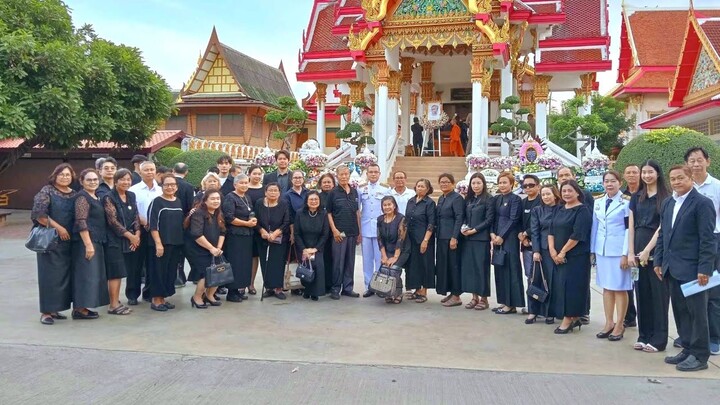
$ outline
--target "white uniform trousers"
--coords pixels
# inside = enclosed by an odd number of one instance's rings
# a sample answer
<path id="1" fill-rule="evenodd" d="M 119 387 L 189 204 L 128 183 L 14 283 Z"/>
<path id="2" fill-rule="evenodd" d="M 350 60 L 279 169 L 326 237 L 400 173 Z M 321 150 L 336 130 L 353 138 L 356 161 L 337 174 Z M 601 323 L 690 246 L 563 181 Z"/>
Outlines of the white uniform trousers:
<path id="1" fill-rule="evenodd" d="M 368 237 L 362 236 L 362 256 L 364 280 L 366 289 L 368 288 L 373 274 L 380 268 L 381 262 L 381 254 L 379 248 L 377 237 Z"/>

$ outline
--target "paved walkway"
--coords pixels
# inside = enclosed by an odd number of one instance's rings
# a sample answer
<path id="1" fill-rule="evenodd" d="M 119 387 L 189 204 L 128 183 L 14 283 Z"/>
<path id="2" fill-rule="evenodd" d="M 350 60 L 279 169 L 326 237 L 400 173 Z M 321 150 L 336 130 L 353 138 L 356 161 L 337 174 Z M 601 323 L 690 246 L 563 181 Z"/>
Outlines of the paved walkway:
<path id="1" fill-rule="evenodd" d="M 672 392 L 664 385 L 646 384 L 648 378 L 691 378 L 702 393 L 702 386 L 720 395 L 720 383 L 706 385 L 697 380 L 720 379 L 719 357 L 713 357 L 709 370 L 688 375 L 663 362 L 664 353 L 648 354 L 632 350 L 638 332 L 628 328 L 624 340 L 615 343 L 596 339 L 594 334 L 603 327 L 602 298 L 597 290 L 592 295 L 591 325 L 564 337 L 552 334 L 555 325 L 524 325 L 522 315 L 496 315 L 490 312 L 441 307 L 438 295 L 431 295 L 427 303 L 404 302 L 400 305 L 386 305 L 380 298 L 331 300 L 323 296 L 318 303 L 291 296 L 285 302 L 272 298 L 261 303 L 256 296 L 240 304 L 224 302 L 221 307 L 199 311 L 188 306 L 194 287 L 190 284 L 169 300 L 179 307 L 166 313 L 151 312 L 147 304 L 134 307 L 135 313 L 127 317 L 110 316 L 101 311 L 101 319 L 94 321 L 58 321 L 52 328 L 39 324 L 35 255 L 23 247 L 28 228 L 21 215 L 14 215 L 9 226 L 0 229 L 0 305 L 0 358 L 32 358 L 32 362 L 9 369 L 30 370 L 13 376 L 11 381 L 26 375 L 44 378 L 42 363 L 48 359 L 48 373 L 63 373 L 63 358 L 77 358 L 79 363 L 67 363 L 74 371 L 93 370 L 86 376 L 74 375 L 77 391 L 68 391 L 69 397 L 87 389 L 103 399 L 121 395 L 123 389 L 112 385 L 126 380 L 147 382 L 174 381 L 176 387 L 159 390 L 156 395 L 169 401 L 190 389 L 181 387 L 195 383 L 194 392 L 204 395 L 203 383 L 213 379 L 201 370 L 216 370 L 217 388 L 234 387 L 237 375 L 225 375 L 224 364 L 243 371 L 250 365 L 265 377 L 246 382 L 262 404 L 274 398 L 265 392 L 264 385 L 287 384 L 279 392 L 307 395 L 307 403 L 323 403 L 337 398 L 337 390 L 352 386 L 352 401 L 370 400 L 363 393 L 375 383 L 387 383 L 388 377 L 417 375 L 418 381 L 403 379 L 388 387 L 407 387 L 397 392 L 403 402 L 439 403 L 467 396 L 503 403 L 490 388 L 507 378 L 514 383 L 500 384 L 514 403 L 539 396 L 543 402 L 558 402 L 559 398 L 570 399 L 577 390 L 578 399 L 598 398 L 604 388 L 619 392 L 625 387 L 651 396 Z M 295 366 L 286 362 L 301 362 L 300 369 L 319 378 L 284 375 Z M 334 376 L 326 383 L 336 391 L 322 394 L 306 384 L 325 384 L 324 376 Z M 187 359 L 199 365 L 195 369 L 177 366 Z M 92 388 L 93 381 L 113 381 L 109 386 Z M 355 280 L 363 280 L 359 256 Z M 475 373 L 471 370 L 520 373 L 514 374 Z M 602 374 L 602 384 L 585 386 Z M 39 398 L 53 394 L 50 388 L 37 394 Z M 145 369 L 150 358 L 159 369 Z M 14 393 L 18 403 L 29 393 Z M 525 392 L 529 383 L 541 391 Z M 555 384 L 552 389 L 542 389 L 551 381 Z M 2 360 L 0 370 L 9 366 Z M 356 382 L 357 375 L 367 375 Z"/>

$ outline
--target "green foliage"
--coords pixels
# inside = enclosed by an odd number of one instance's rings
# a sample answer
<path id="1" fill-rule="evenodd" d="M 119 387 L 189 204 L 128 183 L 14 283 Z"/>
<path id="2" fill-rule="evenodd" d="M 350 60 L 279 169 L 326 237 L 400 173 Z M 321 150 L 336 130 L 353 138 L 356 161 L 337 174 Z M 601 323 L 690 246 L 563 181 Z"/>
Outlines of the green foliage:
<path id="1" fill-rule="evenodd" d="M 292 137 L 302 132 L 309 115 L 306 111 L 300 108 L 297 104 L 296 100 L 291 97 L 286 96 L 278 98 L 278 102 L 280 106 L 279 110 L 269 111 L 265 116 L 265 120 L 273 124 L 270 135 L 275 139 L 282 140 L 283 142 L 281 149 L 288 149 Z"/>
<path id="2" fill-rule="evenodd" d="M 186 179 L 189 182 L 194 186 L 199 188 L 201 180 L 206 174 L 208 168 L 215 166 L 218 158 L 224 154 L 223 152 L 212 150 L 190 150 L 179 154 L 169 160 L 169 166 L 174 166 L 176 163 L 181 162 L 187 164 L 189 170 Z"/>
<path id="3" fill-rule="evenodd" d="M 631 130 L 635 124 L 635 115 L 629 118 L 625 117 L 625 103 L 608 96 L 601 96 L 597 95 L 592 97 L 591 113 L 586 116 L 579 116 L 577 110 L 584 105 L 584 100 L 580 96 L 563 102 L 563 108 L 561 114 L 553 113 L 549 114 L 549 136 L 550 140 L 572 154 L 576 154 L 576 138 L 580 134 L 594 138 L 598 137 L 598 147 L 603 154 L 610 155 L 613 148 L 623 146 L 619 134 Z"/>
<path id="4" fill-rule="evenodd" d="M 702 133 L 681 127 L 672 127 L 666 129 L 654 130 L 640 136 L 629 142 L 621 151 L 615 164 L 615 169 L 622 172 L 626 166 L 632 163 L 639 164 L 648 159 L 652 159 L 658 161 L 663 171 L 667 172 L 670 167 L 677 164 L 684 164 L 684 155 L 690 147 L 704 147 L 711 157 L 711 165 L 708 171 L 715 176 L 720 175 L 720 147 Z"/>
<path id="5" fill-rule="evenodd" d="M 310 174 L 310 169 L 304 161 L 300 159 L 297 160 L 292 162 L 291 162 L 289 166 L 289 170 L 301 170 L 306 176 L 309 172 Z"/>
<path id="6" fill-rule="evenodd" d="M 173 101 L 169 88 L 161 77 L 144 65 L 139 50 L 100 39 L 90 25 L 74 30 L 67 6 L 61 0 L 3 0 L 0 4 L 0 139 L 19 138 L 26 140 L 15 153 L 0 163 L 0 172 L 10 166 L 19 154 L 39 144 L 51 149 L 69 149 L 77 147 L 84 141 L 92 143 L 108 141 L 132 147 L 139 147 L 171 113 Z"/>
<path id="7" fill-rule="evenodd" d="M 343 115 L 347 114 L 351 112 L 351 110 L 349 107 L 345 106 L 338 106 L 334 112 L 335 115 Z"/>
<path id="8" fill-rule="evenodd" d="M 353 107 L 363 109 L 368 107 L 368 104 L 364 101 L 360 100 L 353 103 Z"/>
<path id="9" fill-rule="evenodd" d="M 170 161 L 175 157 L 184 152 L 180 148 L 176 147 L 169 146 L 161 149 L 156 152 L 153 157 L 156 163 L 164 166 L 171 167 Z"/>
<path id="10" fill-rule="evenodd" d="M 512 113 L 512 118 L 503 117 L 499 117 L 495 122 L 490 125 L 490 130 L 494 133 L 500 135 L 502 140 L 508 144 L 511 156 L 513 155 L 515 147 L 513 143 L 518 140 L 523 140 L 530 135 L 531 137 L 532 128 L 526 120 L 526 115 L 530 113 L 530 109 L 519 107 L 520 101 L 519 97 L 515 96 L 510 96 L 505 98 L 499 107 L 501 110 Z"/>

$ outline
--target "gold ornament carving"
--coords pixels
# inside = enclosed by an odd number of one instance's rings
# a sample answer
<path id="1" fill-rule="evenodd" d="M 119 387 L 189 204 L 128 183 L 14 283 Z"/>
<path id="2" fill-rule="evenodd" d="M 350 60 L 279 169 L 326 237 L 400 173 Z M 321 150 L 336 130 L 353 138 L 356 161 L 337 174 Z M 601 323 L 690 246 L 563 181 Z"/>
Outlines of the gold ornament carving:
<path id="1" fill-rule="evenodd" d="M 349 94 L 341 94 L 340 97 L 340 105 L 343 106 L 347 107 L 349 106 L 350 96 Z"/>
<path id="2" fill-rule="evenodd" d="M 432 100 L 434 91 L 434 83 L 432 82 L 422 82 L 421 84 L 421 88 L 422 94 L 421 96 L 423 103 L 427 103 Z"/>
<path id="3" fill-rule="evenodd" d="M 363 43 L 366 37 L 372 33 L 367 29 L 363 29 L 355 34 L 354 29 L 354 25 L 351 25 L 348 34 L 348 46 L 351 51 L 363 50 Z"/>
<path id="4" fill-rule="evenodd" d="M 533 94 L 536 102 L 547 102 L 549 97 L 549 83 L 553 76 L 545 75 L 535 75 Z"/>
<path id="5" fill-rule="evenodd" d="M 375 93 L 371 93 L 370 95 L 369 93 L 370 107 L 370 108 L 375 109 L 375 102 L 376 100 Z"/>
<path id="6" fill-rule="evenodd" d="M 409 111 L 411 115 L 415 115 L 417 111 L 417 105 L 418 93 L 411 93 L 410 96 L 410 102 Z"/>
<path id="7" fill-rule="evenodd" d="M 483 97 L 490 98 L 492 85 L 493 69 L 485 69 L 484 73 L 481 79 L 482 95 Z"/>
<path id="8" fill-rule="evenodd" d="M 432 99 L 432 101 L 436 102 L 440 102 L 442 99 L 442 97 L 443 91 L 436 91 L 434 96 Z"/>
<path id="9" fill-rule="evenodd" d="M 412 83 L 413 64 L 415 60 L 414 58 L 406 57 L 402 57 L 400 58 L 402 77 L 402 81 L 405 83 Z"/>
<path id="10" fill-rule="evenodd" d="M 630 105 L 636 108 L 640 107 L 641 104 L 642 106 L 643 100 L 643 95 L 641 94 L 636 94 L 638 95 L 634 95 L 630 96 L 628 100 Z"/>
<path id="11" fill-rule="evenodd" d="M 378 63 L 377 64 L 377 79 L 378 85 L 382 86 L 383 85 L 387 85 L 389 78 L 390 74 L 390 70 L 387 62 L 383 61 Z"/>
<path id="12" fill-rule="evenodd" d="M 364 101 L 365 97 L 364 92 L 365 86 L 366 88 L 366 83 L 357 81 L 353 81 L 348 83 L 350 90 L 350 102 L 353 104 L 359 101 Z"/>
<path id="13" fill-rule="evenodd" d="M 432 80 L 432 69 L 434 62 L 430 61 L 425 61 L 421 62 L 421 82 L 431 82 Z"/>
<path id="14" fill-rule="evenodd" d="M 492 10 L 492 0 L 468 0 L 467 5 L 468 3 L 468 9 L 471 13 L 476 14 L 480 13 L 483 14 L 489 14 Z"/>
<path id="15" fill-rule="evenodd" d="M 477 39 L 477 33 L 471 25 L 466 22 L 461 25 L 452 26 L 444 25 L 420 26 L 388 28 L 384 29 L 384 33 L 379 42 L 386 48 L 392 48 L 399 47 L 400 49 L 413 48 L 417 48 L 423 46 L 429 48 L 436 45 L 441 47 L 448 45 L 455 47 L 459 45 L 470 45 Z"/>
<path id="16" fill-rule="evenodd" d="M 593 73 L 588 73 L 580 76 L 581 81 L 581 85 L 580 89 L 585 97 L 589 97 L 593 90 L 596 75 Z"/>
<path id="17" fill-rule="evenodd" d="M 500 96 L 501 80 L 499 76 L 500 75 L 493 75 L 490 85 L 490 100 L 493 101 L 500 101 Z"/>
<path id="18" fill-rule="evenodd" d="M 388 80 L 387 85 L 388 83 L 388 97 L 391 99 L 397 99 L 400 97 L 400 93 L 402 81 L 403 76 L 401 72 L 397 71 L 390 71 Z"/>
<path id="19" fill-rule="evenodd" d="M 362 0 L 361 5 L 365 12 L 365 16 L 364 17 L 366 21 L 378 21 L 382 20 L 385 16 L 387 11 L 388 0 Z"/>
<path id="20" fill-rule="evenodd" d="M 519 90 L 520 104 L 520 106 L 525 107 L 531 107 L 533 98 L 533 90 Z"/>
<path id="21" fill-rule="evenodd" d="M 485 74 L 486 70 L 484 69 L 484 65 L 487 58 L 482 56 L 473 56 L 470 61 L 471 71 L 471 82 L 480 82 L 483 78 Z"/>

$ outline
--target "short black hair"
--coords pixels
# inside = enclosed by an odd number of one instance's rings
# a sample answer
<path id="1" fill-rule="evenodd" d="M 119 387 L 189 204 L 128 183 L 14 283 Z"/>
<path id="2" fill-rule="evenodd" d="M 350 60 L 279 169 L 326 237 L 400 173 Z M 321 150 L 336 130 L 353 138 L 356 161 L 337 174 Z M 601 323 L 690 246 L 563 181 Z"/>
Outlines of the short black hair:
<path id="1" fill-rule="evenodd" d="M 697 146 L 699 147 L 693 147 L 687 150 L 687 151 L 684 156 L 684 160 L 687 164 L 689 158 L 691 154 L 697 152 L 701 152 L 705 159 L 707 160 L 709 159 L 709 155 L 707 151 L 702 147 Z"/>
<path id="2" fill-rule="evenodd" d="M 284 155 L 289 161 L 290 159 L 290 152 L 286 150 L 278 150 L 275 154 L 275 159 L 277 160 L 280 155 Z"/>
<path id="3" fill-rule="evenodd" d="M 116 159 L 113 158 L 113 157 L 107 156 L 103 162 L 102 161 L 101 167 L 106 163 L 111 163 L 115 166 L 117 167 L 118 165 Z"/>
<path id="4" fill-rule="evenodd" d="M 234 162 L 232 158 L 227 154 L 222 154 L 224 155 L 219 156 L 216 162 L 216 164 L 228 163 L 233 164 Z"/>
<path id="5" fill-rule="evenodd" d="M 131 162 L 133 164 L 141 163 L 148 160 L 148 158 L 147 157 L 143 155 L 137 154 L 132 157 Z"/>
<path id="6" fill-rule="evenodd" d="M 585 196 L 582 190 L 579 186 L 577 182 L 573 180 L 565 180 L 560 186 L 559 190 L 562 192 L 562 188 L 567 185 L 574 189 L 574 190 L 578 195 L 578 200 L 582 203 L 584 203 Z"/>
<path id="7" fill-rule="evenodd" d="M 163 174 L 170 173 L 171 171 L 171 169 L 169 167 L 165 166 L 158 166 L 156 169 L 156 173 L 159 174 Z"/>
<path id="8" fill-rule="evenodd" d="M 526 179 L 530 179 L 534 180 L 537 185 L 540 185 L 540 178 L 533 174 L 525 174 L 523 178 L 523 183 Z"/>
<path id="9" fill-rule="evenodd" d="M 174 165 L 173 170 L 176 174 L 179 174 L 183 175 L 188 173 L 188 165 L 182 162 L 179 162 Z"/>
<path id="10" fill-rule="evenodd" d="M 219 170 L 216 166 L 212 166 L 207 169 L 207 173 L 213 172 L 211 173 L 219 174 Z"/>

